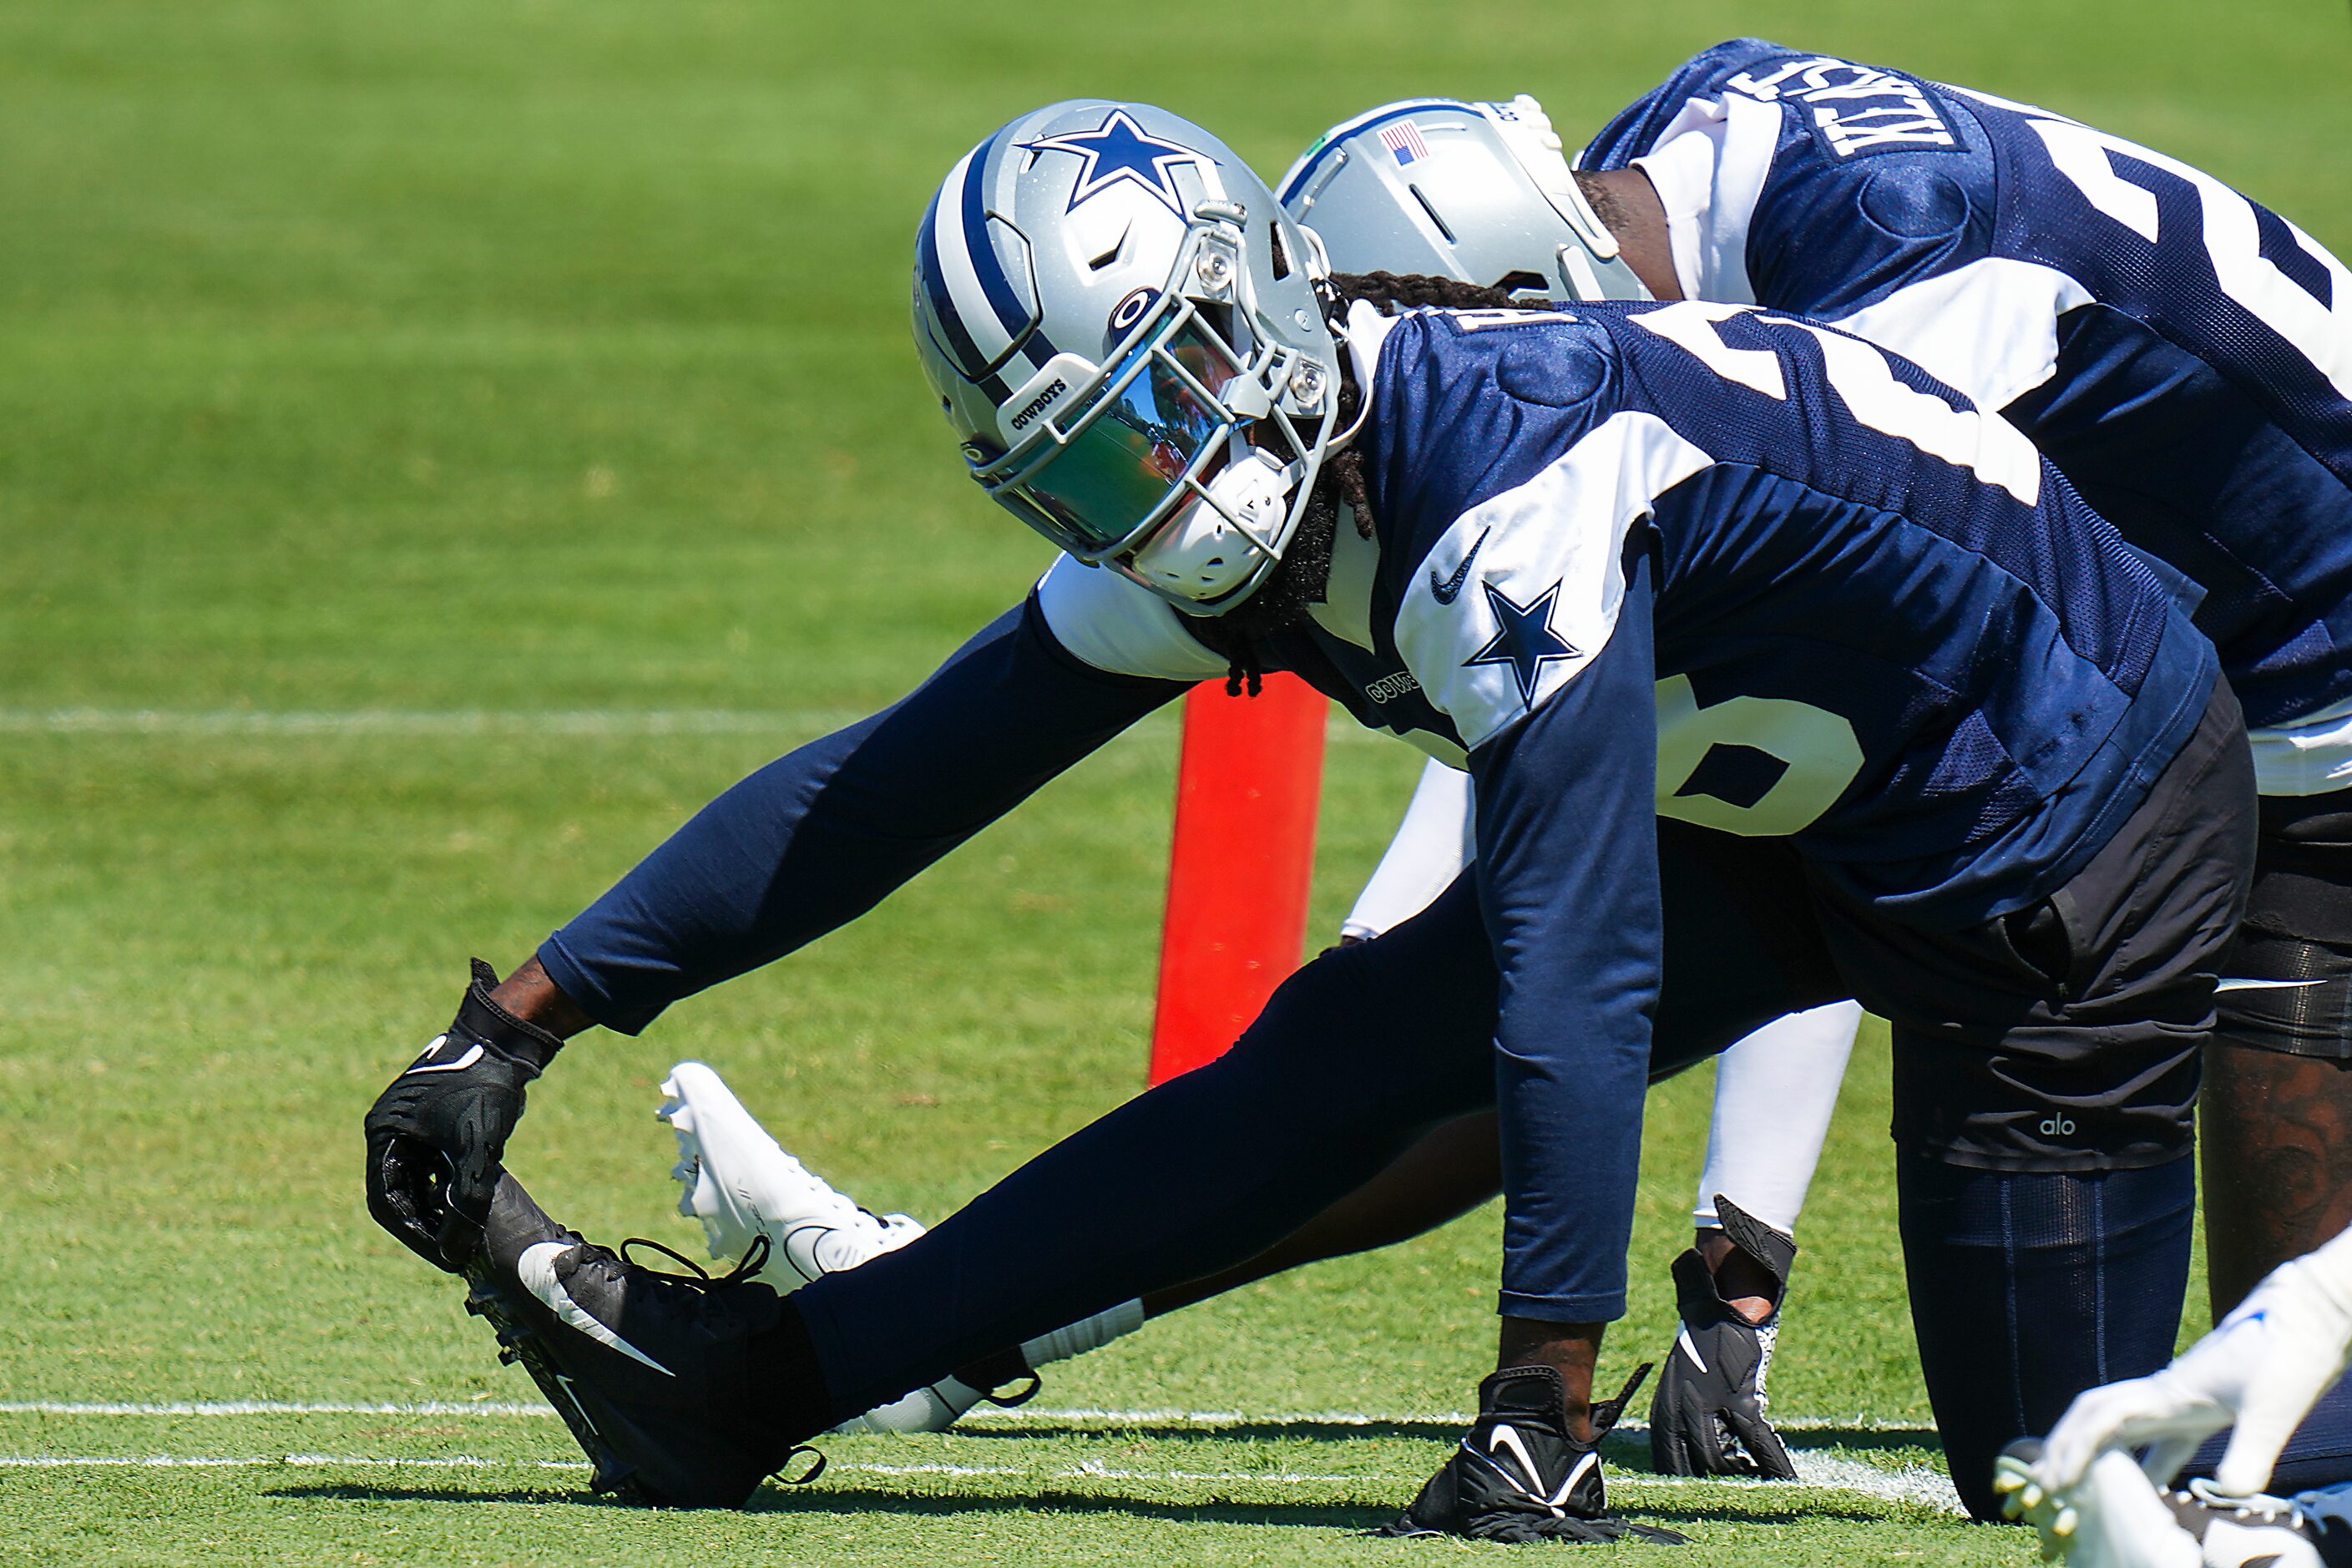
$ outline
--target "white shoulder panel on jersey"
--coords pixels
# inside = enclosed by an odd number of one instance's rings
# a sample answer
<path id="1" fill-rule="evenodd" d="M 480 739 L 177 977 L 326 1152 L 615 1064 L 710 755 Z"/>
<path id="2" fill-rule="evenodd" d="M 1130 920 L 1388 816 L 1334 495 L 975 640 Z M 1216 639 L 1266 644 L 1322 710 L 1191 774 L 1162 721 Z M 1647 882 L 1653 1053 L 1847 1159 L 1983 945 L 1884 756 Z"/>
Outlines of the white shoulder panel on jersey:
<path id="1" fill-rule="evenodd" d="M 1728 92 L 1715 99 L 1692 99 L 1658 136 L 1652 152 L 1633 161 L 1657 190 L 1667 219 L 1671 251 L 1679 285 L 1685 298 L 1733 303 L 1753 303 L 1756 299 L 1745 259 L 1748 230 L 1777 148 L 1783 113 L 1776 105 Z"/>
<path id="2" fill-rule="evenodd" d="M 1990 257 L 1895 290 L 1882 300 L 1832 321 L 1909 359 L 1988 409 L 1998 409 L 2045 382 L 2055 371 L 2057 320 L 2065 312 L 2094 302 L 2092 292 L 2070 275 L 2039 263 Z"/>
<path id="3" fill-rule="evenodd" d="M 1626 410 L 1611 417 L 1525 483 L 1494 497 L 1457 519 L 1432 548 L 1407 592 L 1395 623 L 1395 641 L 1409 668 L 1473 749 L 1508 728 L 1550 698 L 1606 647 L 1625 593 L 1621 554 L 1632 524 L 1651 511 L 1658 496 L 1715 461 L 1655 416 Z"/>
<path id="4" fill-rule="evenodd" d="M 1224 675 L 1227 663 L 1192 637 L 1182 626 L 1180 613 L 1156 595 L 1109 569 L 1089 567 L 1068 556 L 1059 557 L 1036 584 L 1039 603 L 1050 632 L 1066 651 L 1085 663 L 1111 673 L 1151 679 L 1198 680 Z"/>

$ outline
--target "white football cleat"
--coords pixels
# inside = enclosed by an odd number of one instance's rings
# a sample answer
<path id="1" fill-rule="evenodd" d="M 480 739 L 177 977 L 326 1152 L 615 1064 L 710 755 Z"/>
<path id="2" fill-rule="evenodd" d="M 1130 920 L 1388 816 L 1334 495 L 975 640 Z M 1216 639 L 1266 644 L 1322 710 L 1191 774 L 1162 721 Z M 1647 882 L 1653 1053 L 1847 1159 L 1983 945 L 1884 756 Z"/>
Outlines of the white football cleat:
<path id="1" fill-rule="evenodd" d="M 2004 1498 L 2004 1511 L 2036 1527 L 2045 1559 L 2063 1558 L 2069 1568 L 2323 1568 L 2327 1560 L 2318 1547 L 2336 1499 L 2331 1493 L 2312 1493 L 2294 1500 L 2265 1495 L 2233 1497 L 2218 1492 L 2208 1480 L 2191 1480 L 2185 1489 L 2158 1489 L 2127 1452 L 2109 1449 L 2094 1461 L 2082 1485 L 2059 1493 L 2047 1493 L 2030 1473 L 2034 1446 L 2016 1443 L 1997 1460 L 1995 1488 Z"/>
<path id="2" fill-rule="evenodd" d="M 2005 1514 L 2033 1525 L 2045 1560 L 2063 1558 L 2069 1568 L 2202 1568 L 2204 1558 L 2198 1538 L 2182 1527 L 2153 1483 L 2126 1452 L 2108 1449 L 2091 1463 L 2081 1483 L 2062 1492 L 2048 1492 L 2032 1477 L 2031 1466 L 2041 1451 L 2038 1439 L 2012 1443 L 1997 1459 L 1994 1484 Z"/>
<path id="3" fill-rule="evenodd" d="M 758 1237 L 766 1236 L 772 1253 L 807 1283 L 828 1272 L 851 1268 L 923 1236 L 926 1227 L 906 1215 L 876 1215 L 835 1190 L 780 1147 L 708 1065 L 690 1061 L 678 1064 L 661 1087 L 668 1098 L 657 1115 L 675 1131 L 680 1157 L 672 1173 L 683 1188 L 678 1212 L 702 1223 L 712 1258 L 740 1262 Z M 1020 1346 L 1024 1392 L 1010 1396 L 948 1377 L 840 1425 L 837 1433 L 914 1433 L 944 1431 L 982 1403 L 1018 1405 L 1036 1390 L 1035 1368 L 1097 1349 L 1139 1329 L 1144 1320 L 1140 1301 L 1129 1301 Z"/>
<path id="4" fill-rule="evenodd" d="M 712 1258 L 740 1261 L 758 1236 L 766 1236 L 774 1256 L 805 1281 L 856 1266 L 919 1237 L 926 1228 L 905 1215 L 876 1215 L 833 1188 L 779 1146 L 708 1065 L 690 1061 L 678 1064 L 661 1087 L 668 1098 L 657 1115 L 676 1132 L 679 1159 L 672 1173 L 683 1188 L 678 1212 L 701 1222 Z"/>

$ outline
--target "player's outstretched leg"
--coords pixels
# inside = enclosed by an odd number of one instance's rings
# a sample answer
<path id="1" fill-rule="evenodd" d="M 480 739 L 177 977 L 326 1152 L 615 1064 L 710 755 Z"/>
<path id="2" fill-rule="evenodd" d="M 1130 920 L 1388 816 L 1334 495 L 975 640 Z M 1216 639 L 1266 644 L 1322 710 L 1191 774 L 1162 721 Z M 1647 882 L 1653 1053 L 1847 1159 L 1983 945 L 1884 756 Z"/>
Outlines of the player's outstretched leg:
<path id="1" fill-rule="evenodd" d="M 671 1173 L 683 1186 L 680 1213 L 701 1221 L 712 1258 L 739 1263 L 762 1237 L 802 1283 L 864 1263 L 924 1235 L 925 1226 L 904 1214 L 877 1215 L 843 1194 L 783 1149 L 708 1065 L 678 1063 L 662 1087 L 667 1100 L 657 1115 L 675 1132 L 679 1158 Z M 1145 1318 L 1140 1302 L 1130 1301 L 1051 1333 L 840 1424 L 838 1433 L 942 1431 L 983 1402 L 1016 1405 L 1034 1394 L 1039 1368 L 1100 1347 L 1139 1328 Z"/>
<path id="2" fill-rule="evenodd" d="M 803 1438 L 826 1423 L 806 1414 L 824 1406 L 821 1377 L 800 1318 L 771 1286 L 748 1277 L 761 1262 L 719 1279 L 656 1273 L 555 1224 L 509 1175 L 499 1180 L 480 1252 L 467 1263 L 468 1309 L 497 1329 L 504 1360 L 520 1362 L 569 1426 L 595 1467 L 595 1488 L 648 1506 L 740 1508 L 764 1479 L 787 1465 Z"/>

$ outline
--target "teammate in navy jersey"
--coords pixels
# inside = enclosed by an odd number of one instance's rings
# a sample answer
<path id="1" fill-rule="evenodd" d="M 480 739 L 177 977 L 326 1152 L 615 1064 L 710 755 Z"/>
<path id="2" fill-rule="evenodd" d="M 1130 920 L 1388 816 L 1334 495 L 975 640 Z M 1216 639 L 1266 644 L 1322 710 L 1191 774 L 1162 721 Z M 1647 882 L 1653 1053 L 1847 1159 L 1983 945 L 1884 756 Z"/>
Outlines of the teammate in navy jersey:
<path id="1" fill-rule="evenodd" d="M 1537 105 L 1402 101 L 1339 127 L 1291 172 L 1284 194 L 1343 267 L 1423 269 L 1556 294 L 1605 291 L 1754 302 L 1832 319 L 1917 361 L 2019 425 L 2133 542 L 2182 569 L 2207 591 L 2198 613 L 2248 711 L 2264 805 L 2252 913 L 2228 965 L 2203 1108 L 2211 1289 L 2218 1318 L 2268 1268 L 2316 1245 L 2352 1221 L 2352 654 L 2345 640 L 2352 607 L 2352 275 L 2309 236 L 2197 170 L 2047 111 L 1874 68 L 1748 39 L 1701 53 L 1613 121 L 1567 174 Z M 2341 1478 L 2352 1463 L 2352 1394 L 2337 1394 L 2299 1437 L 2282 1473 L 2292 1485 Z M 1590 226 L 1601 225 L 1631 279 L 1554 266 L 1583 256 Z M 1717 1128 L 1717 1137 L 1768 1141 L 1794 1117 Z M 1792 1107 L 1818 1108 L 1834 1086 L 1822 1082 Z M 1441 820 L 1419 827 L 1425 843 L 1455 836 Z"/>
<path id="2" fill-rule="evenodd" d="M 1591 1397 L 1601 1329 L 1621 1312 L 1644 1083 L 1790 1010 L 1853 994 L 1895 1022 L 1900 1135 L 1910 1158 L 1948 1176 L 2021 1172 L 2003 1200 L 2098 1208 L 2098 1241 L 2012 1282 L 2002 1335 L 2031 1376 L 1938 1395 L 1957 1474 L 2108 1370 L 2154 1370 L 2170 1350 L 2187 1260 L 2189 1117 L 2218 953 L 2238 915 L 2252 852 L 2252 777 L 2237 709 L 2177 579 L 2127 548 L 2012 429 L 1921 371 L 1835 331 L 1770 312 L 1696 304 L 1384 314 L 1388 285 L 1330 279 L 1265 186 L 1200 128 L 1146 106 L 1078 101 L 1024 116 L 956 166 L 922 225 L 915 297 L 919 348 L 977 480 L 1071 556 L 901 704 L 777 762 L 720 797 L 502 984 L 481 973 L 454 1026 L 385 1092 L 370 1120 L 372 1209 L 425 1257 L 454 1260 L 608 1476 L 660 1502 L 739 1501 L 807 1435 L 1029 1336 L 1251 1256 L 1372 1175 L 1433 1125 L 1496 1106 L 1507 1200 L 1501 1352 L 1469 1436 L 1399 1527 L 1509 1538 L 1612 1536 L 1593 1447 L 1618 1405 Z M 1080 756 L 1201 679 L 1298 672 L 1362 720 L 1468 762 L 1478 790 L 1478 869 L 1392 932 L 1307 966 L 1228 1057 L 1130 1102 L 913 1243 L 783 1297 L 751 1277 L 675 1281 L 554 1226 L 497 1167 L 528 1081 L 589 1022 L 635 1032 L 679 997 L 776 958 L 856 916 Z M 1818 742 L 1792 762 L 1732 738 L 1709 742 L 1681 783 L 1660 769 L 1660 708 L 1804 726 Z M 1906 1245 L 1940 1246 L 1981 1219 L 1960 1191 L 1906 1209 Z M 1657 819 L 1660 784 L 1709 796 L 1750 833 Z M 1922 1341 L 1988 1328 L 1916 1303 Z"/>

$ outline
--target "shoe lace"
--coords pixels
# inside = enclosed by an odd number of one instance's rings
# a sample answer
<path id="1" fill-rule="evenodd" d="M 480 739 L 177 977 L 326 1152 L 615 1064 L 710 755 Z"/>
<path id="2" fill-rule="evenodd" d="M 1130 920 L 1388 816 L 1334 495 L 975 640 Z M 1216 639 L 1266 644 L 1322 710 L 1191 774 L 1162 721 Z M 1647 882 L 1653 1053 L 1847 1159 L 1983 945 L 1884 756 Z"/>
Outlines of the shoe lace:
<path id="1" fill-rule="evenodd" d="M 702 1289 L 715 1290 L 744 1282 L 758 1275 L 770 1258 L 772 1248 L 769 1237 L 763 1233 L 755 1236 L 750 1247 L 726 1274 L 714 1277 L 698 1262 L 663 1243 L 645 1237 L 629 1237 L 622 1243 L 618 1256 L 625 1266 L 644 1269 L 656 1278 Z M 683 1267 L 688 1273 L 679 1274 L 653 1270 L 632 1257 L 631 1248 L 645 1247 Z"/>
<path id="2" fill-rule="evenodd" d="M 743 1255 L 726 1274 L 714 1277 L 698 1262 L 661 1242 L 644 1237 L 629 1237 L 622 1243 L 619 1255 L 624 1263 L 665 1279 L 700 1289 L 716 1291 L 753 1279 L 769 1261 L 772 1248 L 765 1233 L 756 1236 Z M 797 1487 L 813 1483 L 826 1470 L 827 1456 L 812 1446 L 798 1443 L 791 1447 L 771 1475 L 784 1485 Z M 649 1269 L 630 1255 L 635 1247 L 644 1247 L 677 1263 L 688 1272 L 680 1275 Z M 799 1473 L 786 1473 L 794 1461 L 805 1458 L 810 1463 Z"/>
<path id="3" fill-rule="evenodd" d="M 2311 1528 L 2308 1511 L 2298 1500 L 2263 1493 L 2239 1495 L 2223 1492 L 2207 1478 L 2195 1478 L 2189 1482 L 2186 1493 L 2197 1502 L 2211 1511 L 2229 1514 L 2239 1521 Z"/>
<path id="4" fill-rule="evenodd" d="M 1033 1370 L 1024 1377 L 1009 1385 L 1013 1392 L 1007 1393 L 1003 1387 L 986 1391 L 982 1395 L 987 1403 L 999 1407 L 1013 1408 L 1027 1404 L 1042 1390 L 1042 1378 Z"/>

